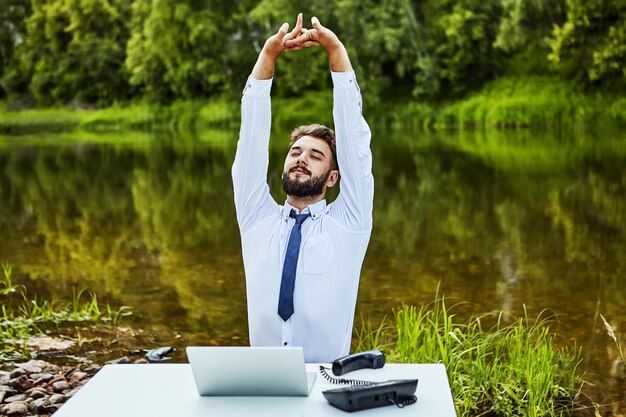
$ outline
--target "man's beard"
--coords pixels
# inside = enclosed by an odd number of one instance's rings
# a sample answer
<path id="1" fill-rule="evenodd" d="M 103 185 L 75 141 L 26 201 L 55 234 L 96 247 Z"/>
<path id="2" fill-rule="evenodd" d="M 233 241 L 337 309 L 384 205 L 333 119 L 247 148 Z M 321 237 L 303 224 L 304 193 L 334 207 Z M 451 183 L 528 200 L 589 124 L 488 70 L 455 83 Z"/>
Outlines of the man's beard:
<path id="1" fill-rule="evenodd" d="M 325 184 L 330 174 L 330 169 L 328 172 L 320 176 L 311 176 L 307 181 L 301 181 L 297 179 L 289 179 L 289 171 L 282 173 L 282 182 L 283 188 L 286 194 L 293 197 L 304 198 L 317 196 L 323 193 Z"/>

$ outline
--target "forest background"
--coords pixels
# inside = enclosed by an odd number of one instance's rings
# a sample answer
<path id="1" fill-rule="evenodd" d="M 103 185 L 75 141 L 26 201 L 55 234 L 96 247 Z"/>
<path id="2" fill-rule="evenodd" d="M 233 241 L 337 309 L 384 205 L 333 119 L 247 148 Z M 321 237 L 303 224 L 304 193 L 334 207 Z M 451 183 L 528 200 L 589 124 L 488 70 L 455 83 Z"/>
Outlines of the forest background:
<path id="1" fill-rule="evenodd" d="M 594 118 L 600 113 L 621 123 L 625 120 L 626 3 L 619 0 L 462 0 L 458 1 L 362 0 L 313 0 L 302 4 L 285 0 L 239 1 L 198 0 L 0 0 L 0 95 L 6 110 L 69 105 L 75 108 L 98 108 L 135 103 L 168 106 L 177 101 L 216 100 L 235 101 L 264 41 L 285 21 L 293 26 L 296 14 L 303 11 L 306 23 L 315 14 L 323 24 L 337 32 L 348 49 L 368 104 L 391 102 L 405 105 L 403 115 L 415 115 L 426 124 L 464 124 L 532 124 L 538 120 L 525 114 L 542 96 L 551 103 L 536 110 L 539 124 L 549 124 L 557 116 L 565 121 Z M 274 96 L 291 99 L 300 98 L 307 92 L 328 90 L 329 80 L 327 58 L 314 47 L 285 55 L 278 64 Z M 451 103 L 458 103 L 452 114 L 459 115 L 458 102 L 475 103 L 458 117 L 445 117 Z M 498 101 L 507 101 L 505 114 L 489 120 L 489 115 Z M 489 109 L 477 110 L 477 99 L 488 102 Z"/>

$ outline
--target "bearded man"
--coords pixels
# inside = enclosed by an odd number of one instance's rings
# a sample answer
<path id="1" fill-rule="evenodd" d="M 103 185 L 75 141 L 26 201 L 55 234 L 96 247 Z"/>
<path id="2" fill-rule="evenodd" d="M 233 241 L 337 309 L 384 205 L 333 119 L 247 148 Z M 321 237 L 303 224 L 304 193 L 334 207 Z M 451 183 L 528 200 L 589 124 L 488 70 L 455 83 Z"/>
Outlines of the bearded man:
<path id="1" fill-rule="evenodd" d="M 303 347 L 306 362 L 329 362 L 349 353 L 361 267 L 371 234 L 374 187 L 370 146 L 371 132 L 362 114 L 362 100 L 359 87 L 345 47 L 331 30 L 322 26 L 317 18 L 312 18 L 312 29 L 302 28 L 302 14 L 298 14 L 296 27 L 289 34 L 287 22 L 266 41 L 243 91 L 240 134 L 232 170 L 235 205 L 241 236 L 246 285 L 250 346 L 272 346 Z M 335 131 L 318 124 L 297 127 L 292 133 L 282 175 L 282 185 L 288 197 L 283 205 L 278 204 L 270 194 L 267 180 L 271 118 L 270 93 L 276 60 L 281 53 L 316 46 L 323 48 L 328 55 L 333 87 L 333 114 Z M 337 198 L 328 205 L 325 199 L 326 191 L 338 183 L 340 188 Z"/>

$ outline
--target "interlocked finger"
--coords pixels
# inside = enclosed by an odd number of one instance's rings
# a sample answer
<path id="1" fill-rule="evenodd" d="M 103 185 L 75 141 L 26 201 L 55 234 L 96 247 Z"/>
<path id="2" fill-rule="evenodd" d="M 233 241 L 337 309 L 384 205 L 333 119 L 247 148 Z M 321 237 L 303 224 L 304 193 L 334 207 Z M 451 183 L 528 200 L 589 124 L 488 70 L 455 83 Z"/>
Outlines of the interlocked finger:
<path id="1" fill-rule="evenodd" d="M 300 44 L 307 41 L 318 41 L 318 34 L 316 30 L 314 29 L 309 29 L 304 32 L 300 32 L 302 33 L 296 38 L 285 41 L 285 46 L 289 47 L 294 45 L 296 44 Z"/>
<path id="2" fill-rule="evenodd" d="M 283 39 L 283 42 L 294 38 L 301 34 L 302 27 L 303 21 L 302 13 L 299 13 L 298 15 L 296 24 L 292 31 L 287 34 Z"/>
<path id="3" fill-rule="evenodd" d="M 293 51 L 302 49 L 307 47 L 314 46 L 318 46 L 320 45 L 319 42 L 315 41 L 308 41 L 289 47 L 285 50 L 289 51 Z"/>
<path id="4" fill-rule="evenodd" d="M 293 31 L 284 36 L 284 37 L 282 41 L 284 47 L 285 46 L 288 50 L 289 48 L 286 44 L 286 42 L 295 38 L 300 35 L 296 34 L 293 34 Z M 304 30 L 301 31 L 300 34 L 303 33 Z"/>
<path id="5" fill-rule="evenodd" d="M 314 40 L 306 40 L 301 42 L 287 47 L 287 50 L 291 51 L 295 50 L 299 50 L 310 46 L 318 46 L 319 44 L 320 43 Z M 304 36 L 306 39 L 306 34 L 309 30 L 305 28 L 301 28 L 300 36 Z"/>

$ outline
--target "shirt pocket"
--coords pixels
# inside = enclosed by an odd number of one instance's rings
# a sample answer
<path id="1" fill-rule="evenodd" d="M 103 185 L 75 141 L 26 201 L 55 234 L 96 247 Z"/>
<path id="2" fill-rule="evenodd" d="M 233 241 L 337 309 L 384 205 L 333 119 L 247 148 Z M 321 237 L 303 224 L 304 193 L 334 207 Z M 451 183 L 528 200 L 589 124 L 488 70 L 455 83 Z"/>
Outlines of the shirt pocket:
<path id="1" fill-rule="evenodd" d="M 328 234 L 324 232 L 310 237 L 304 246 L 304 249 L 302 255 L 303 259 L 302 269 L 304 273 L 317 275 L 324 274 L 327 272 L 332 260 L 333 250 L 333 244 Z"/>

